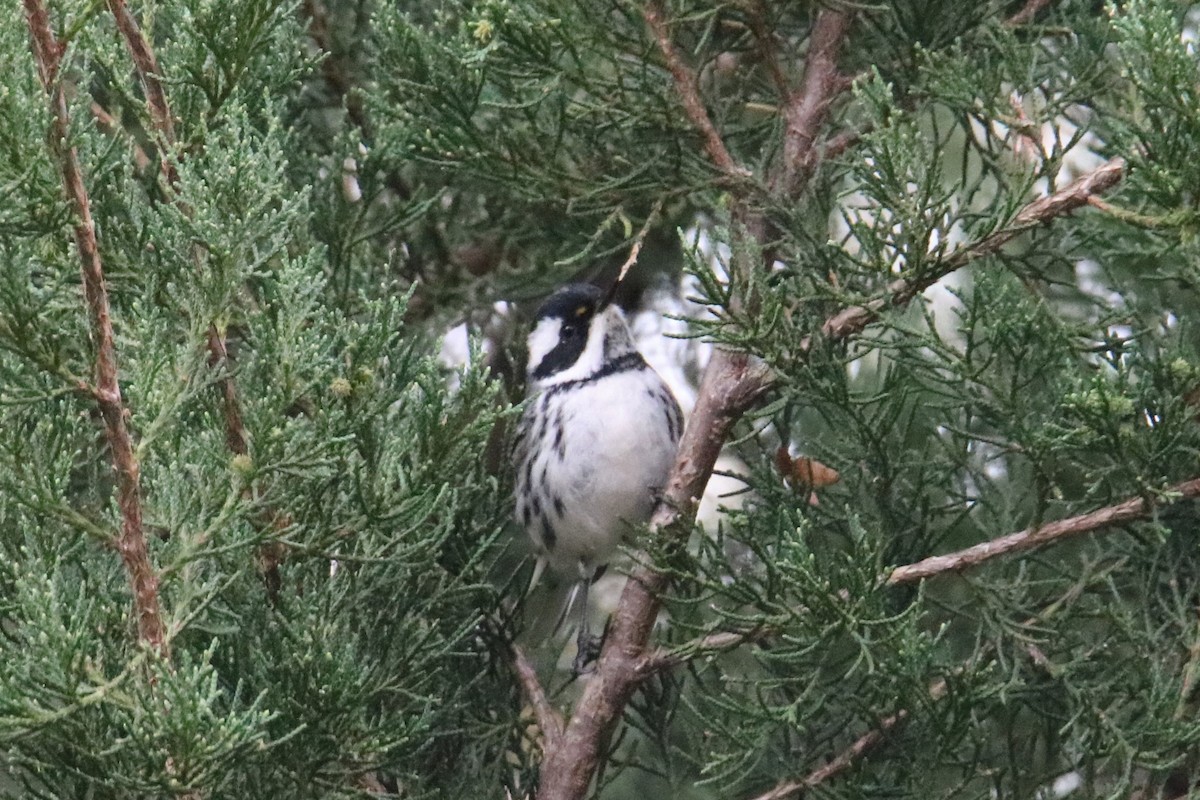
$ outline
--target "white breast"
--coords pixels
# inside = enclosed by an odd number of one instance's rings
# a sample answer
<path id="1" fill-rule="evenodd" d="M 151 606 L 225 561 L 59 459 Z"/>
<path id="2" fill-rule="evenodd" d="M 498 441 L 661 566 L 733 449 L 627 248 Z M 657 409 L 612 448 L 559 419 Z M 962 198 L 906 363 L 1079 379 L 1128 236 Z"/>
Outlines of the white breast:
<path id="1" fill-rule="evenodd" d="M 525 432 L 517 478 L 517 515 L 539 551 L 557 571 L 586 578 L 610 559 L 621 540 L 647 521 L 674 459 L 680 425 L 678 408 L 660 378 L 648 367 L 610 374 L 591 383 L 543 392 L 532 401 L 522 422 Z"/>

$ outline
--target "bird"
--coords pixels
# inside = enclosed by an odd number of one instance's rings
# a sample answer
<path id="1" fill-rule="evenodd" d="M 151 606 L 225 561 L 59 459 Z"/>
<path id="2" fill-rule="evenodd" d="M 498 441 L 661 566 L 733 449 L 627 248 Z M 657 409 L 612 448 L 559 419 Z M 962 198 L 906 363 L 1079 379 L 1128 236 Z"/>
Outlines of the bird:
<path id="1" fill-rule="evenodd" d="M 534 584 L 545 568 L 576 582 L 558 623 L 576 606 L 579 614 L 574 675 L 582 674 L 598 654 L 602 639 L 588 633 L 588 591 L 603 573 L 624 539 L 649 520 L 673 465 L 683 426 L 683 415 L 674 394 L 638 351 L 620 308 L 592 284 L 571 283 L 552 293 L 536 311 L 528 338 L 526 404 L 517 427 L 513 450 L 515 474 L 514 510 L 537 555 Z"/>

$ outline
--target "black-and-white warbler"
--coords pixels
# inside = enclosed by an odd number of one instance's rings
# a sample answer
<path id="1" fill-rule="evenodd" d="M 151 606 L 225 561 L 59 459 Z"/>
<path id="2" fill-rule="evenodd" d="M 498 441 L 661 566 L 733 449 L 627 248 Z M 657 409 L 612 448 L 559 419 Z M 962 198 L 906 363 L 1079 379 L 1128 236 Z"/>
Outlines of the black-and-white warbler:
<path id="1" fill-rule="evenodd" d="M 515 447 L 516 487 L 515 510 L 538 555 L 537 575 L 546 566 L 579 582 L 567 606 L 577 605 L 579 616 L 578 651 L 574 666 L 577 674 L 594 658 L 598 643 L 587 632 L 587 597 L 590 586 L 603 572 L 624 536 L 648 520 L 673 463 L 683 423 L 680 408 L 668 387 L 637 350 L 621 311 L 594 286 L 572 283 L 552 294 L 537 311 L 528 341 L 528 404 L 519 424 Z"/>

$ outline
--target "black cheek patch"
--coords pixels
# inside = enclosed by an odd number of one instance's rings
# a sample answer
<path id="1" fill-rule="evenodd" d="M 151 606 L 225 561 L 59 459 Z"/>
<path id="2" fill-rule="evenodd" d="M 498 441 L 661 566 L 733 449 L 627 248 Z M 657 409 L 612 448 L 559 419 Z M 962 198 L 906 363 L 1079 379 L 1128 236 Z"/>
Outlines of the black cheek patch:
<path id="1" fill-rule="evenodd" d="M 569 368 L 576 362 L 582 353 L 587 343 L 586 328 L 582 328 L 572 335 L 567 335 L 565 327 L 557 343 L 543 358 L 533 373 L 534 379 L 543 379 Z"/>

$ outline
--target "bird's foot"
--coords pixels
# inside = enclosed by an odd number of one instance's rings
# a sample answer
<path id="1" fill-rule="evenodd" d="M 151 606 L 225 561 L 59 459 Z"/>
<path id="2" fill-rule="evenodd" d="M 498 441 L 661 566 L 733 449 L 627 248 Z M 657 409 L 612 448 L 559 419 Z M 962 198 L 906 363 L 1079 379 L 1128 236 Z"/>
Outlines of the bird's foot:
<path id="1" fill-rule="evenodd" d="M 577 652 L 572 665 L 572 671 L 573 677 L 578 677 L 594 670 L 595 664 L 599 657 L 604 640 L 602 636 L 590 635 L 580 638 L 577 642 Z"/>
<path id="2" fill-rule="evenodd" d="M 582 634 L 577 638 L 577 652 L 572 665 L 572 676 L 576 678 L 594 670 L 595 663 L 598 659 L 605 639 L 604 635 Z"/>

